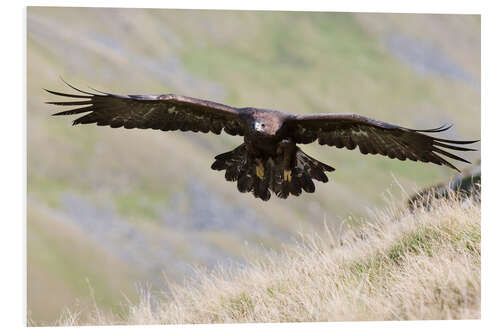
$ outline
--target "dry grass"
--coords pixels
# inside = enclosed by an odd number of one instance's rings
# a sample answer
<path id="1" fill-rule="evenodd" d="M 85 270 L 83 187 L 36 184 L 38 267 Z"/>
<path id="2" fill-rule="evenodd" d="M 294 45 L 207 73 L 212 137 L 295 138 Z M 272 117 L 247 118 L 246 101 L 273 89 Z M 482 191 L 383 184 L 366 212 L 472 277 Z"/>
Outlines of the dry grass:
<path id="1" fill-rule="evenodd" d="M 139 304 L 128 304 L 128 316 L 120 319 L 108 317 L 96 310 L 95 322 L 81 322 L 71 311 L 61 318 L 59 324 L 170 324 L 195 323 L 287 322 L 365 320 L 469 319 L 480 318 L 480 203 L 463 202 L 453 199 L 435 201 L 430 210 L 418 209 L 412 214 L 396 209 L 380 212 L 362 228 L 334 232 L 326 226 L 324 235 L 305 236 L 296 246 L 286 249 L 283 253 L 269 256 L 247 268 L 223 272 L 200 273 L 198 282 L 191 282 L 184 285 L 169 285 L 172 294 L 159 296 L 143 291 Z"/>

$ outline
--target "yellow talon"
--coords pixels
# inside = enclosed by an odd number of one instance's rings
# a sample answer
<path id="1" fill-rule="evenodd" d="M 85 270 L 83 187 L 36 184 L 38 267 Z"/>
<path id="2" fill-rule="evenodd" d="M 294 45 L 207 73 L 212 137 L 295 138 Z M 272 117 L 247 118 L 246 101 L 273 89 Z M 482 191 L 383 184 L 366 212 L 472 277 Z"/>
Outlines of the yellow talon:
<path id="1" fill-rule="evenodd" d="M 284 181 L 289 182 L 291 182 L 292 177 L 291 174 L 292 176 L 292 171 L 290 170 L 284 170 Z"/>
<path id="2" fill-rule="evenodd" d="M 261 161 L 258 161 L 258 163 L 256 167 L 256 174 L 258 178 L 263 179 L 264 177 L 264 171 L 265 173 L 264 167 Z"/>

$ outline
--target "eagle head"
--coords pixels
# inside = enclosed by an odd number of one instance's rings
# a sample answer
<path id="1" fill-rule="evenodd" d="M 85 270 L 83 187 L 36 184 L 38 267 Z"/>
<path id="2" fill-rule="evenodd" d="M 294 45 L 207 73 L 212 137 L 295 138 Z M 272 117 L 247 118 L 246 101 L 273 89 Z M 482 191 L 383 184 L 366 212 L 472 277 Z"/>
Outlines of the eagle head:
<path id="1" fill-rule="evenodd" d="M 254 132 L 260 135 L 269 136 L 273 136 L 277 134 L 282 125 L 282 119 L 276 114 L 270 112 L 268 113 L 264 113 L 258 114 L 253 118 L 252 125 Z"/>
<path id="2" fill-rule="evenodd" d="M 276 135 L 278 130 L 279 130 L 279 126 L 276 122 L 270 121 L 267 119 L 256 119 L 253 124 L 253 128 L 256 133 L 260 135 L 267 136 L 272 136 Z"/>
<path id="3" fill-rule="evenodd" d="M 254 123 L 254 130 L 258 132 L 265 132 L 266 124 L 266 123 L 260 120 L 256 120 Z"/>

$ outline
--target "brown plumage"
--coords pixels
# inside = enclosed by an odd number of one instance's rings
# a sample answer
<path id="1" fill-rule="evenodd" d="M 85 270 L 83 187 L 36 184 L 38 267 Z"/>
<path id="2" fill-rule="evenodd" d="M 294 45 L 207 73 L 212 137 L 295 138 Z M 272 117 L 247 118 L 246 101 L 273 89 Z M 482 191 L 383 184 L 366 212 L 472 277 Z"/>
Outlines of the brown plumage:
<path id="1" fill-rule="evenodd" d="M 296 115 L 280 111 L 257 108 L 235 108 L 214 102 L 172 94 L 158 95 L 119 95 L 100 92 L 90 93 L 67 84 L 81 94 L 69 94 L 46 90 L 52 94 L 73 99 L 63 102 L 47 102 L 51 104 L 72 107 L 72 109 L 53 114 L 60 115 L 86 114 L 74 120 L 73 125 L 94 123 L 100 126 L 149 129 L 168 131 L 177 130 L 219 134 L 223 131 L 231 135 L 244 136 L 244 143 L 232 151 L 216 156 L 211 169 L 225 171 L 225 180 L 236 181 L 239 192 L 253 192 L 254 197 L 267 201 L 273 191 L 279 198 L 287 198 L 290 194 L 298 196 L 304 191 L 310 193 L 315 191 L 314 180 L 327 183 L 328 179 L 325 173 L 335 169 L 308 156 L 295 144 L 307 144 L 318 140 L 319 144 L 351 149 L 358 147 L 362 154 L 379 154 L 402 160 L 406 159 L 443 165 L 459 170 L 441 156 L 464 162 L 468 161 L 443 149 L 462 151 L 472 151 L 476 149 L 461 147 L 478 141 L 458 141 L 432 137 L 426 133 L 443 132 L 452 126 L 447 126 L 426 130 L 416 130 L 393 125 L 354 114 L 326 114 Z"/>

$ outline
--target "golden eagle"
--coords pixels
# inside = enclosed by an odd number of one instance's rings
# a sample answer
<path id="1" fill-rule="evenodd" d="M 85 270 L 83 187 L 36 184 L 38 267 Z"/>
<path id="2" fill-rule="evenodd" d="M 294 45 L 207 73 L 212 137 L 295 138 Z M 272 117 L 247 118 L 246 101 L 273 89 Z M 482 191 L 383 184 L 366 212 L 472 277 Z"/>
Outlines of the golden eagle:
<path id="1" fill-rule="evenodd" d="M 452 125 L 424 130 L 409 129 L 354 114 L 322 114 L 296 115 L 280 111 L 251 107 L 237 108 L 205 100 L 172 94 L 154 95 L 120 95 L 101 92 L 87 92 L 67 84 L 81 94 L 70 94 L 46 90 L 50 94 L 77 99 L 63 102 L 46 102 L 55 105 L 77 107 L 54 115 L 87 114 L 74 120 L 73 125 L 95 123 L 100 126 L 148 129 L 167 131 L 177 130 L 220 134 L 222 130 L 231 135 L 243 136 L 245 142 L 233 150 L 216 156 L 211 168 L 215 170 L 225 170 L 225 178 L 229 181 L 236 181 L 238 190 L 243 193 L 252 191 L 255 197 L 267 201 L 273 192 L 279 197 L 284 199 L 291 195 L 299 196 L 303 190 L 309 193 L 315 192 L 314 180 L 326 183 L 328 179 L 325 173 L 336 169 L 305 154 L 297 145 L 311 143 L 318 139 L 319 144 L 354 150 L 357 146 L 362 154 L 381 154 L 393 159 L 420 161 L 443 165 L 459 170 L 440 155 L 459 161 L 469 162 L 443 149 L 466 151 L 476 150 L 459 146 L 474 143 L 478 141 L 458 141 L 432 137 L 423 133 L 435 133 L 447 130 Z"/>

